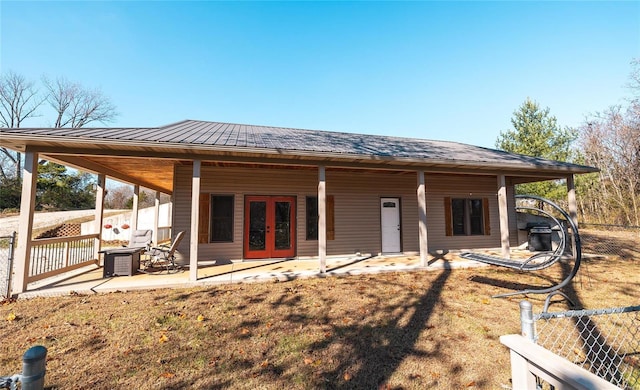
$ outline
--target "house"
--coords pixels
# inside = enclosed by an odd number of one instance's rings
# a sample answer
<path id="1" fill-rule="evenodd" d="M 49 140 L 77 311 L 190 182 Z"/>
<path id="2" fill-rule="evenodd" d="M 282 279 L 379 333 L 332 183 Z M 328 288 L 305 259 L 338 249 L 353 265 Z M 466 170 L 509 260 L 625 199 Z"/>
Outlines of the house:
<path id="1" fill-rule="evenodd" d="M 95 232 L 93 252 L 98 254 L 105 176 L 139 186 L 173 195 L 173 232 L 187 231 L 179 252 L 190 268 L 190 280 L 196 280 L 198 262 L 215 259 L 238 260 L 274 258 L 318 258 L 321 273 L 325 270 L 326 256 L 357 253 L 392 253 L 419 254 L 425 267 L 429 252 L 468 248 L 501 248 L 503 256 L 508 257 L 511 246 L 518 245 L 514 190 L 515 184 L 553 179 L 567 180 L 570 213 L 576 215 L 574 174 L 596 172 L 595 168 L 525 156 L 453 142 L 188 120 L 161 127 L 145 128 L 91 128 L 69 129 L 37 128 L 0 129 L 0 146 L 26 153 L 19 237 L 31 237 L 38 159 L 46 159 L 98 174 Z M 19 240 L 14 285 L 24 290 L 29 281 L 41 276 L 32 275 L 31 253 L 38 243 L 33 240 Z"/>

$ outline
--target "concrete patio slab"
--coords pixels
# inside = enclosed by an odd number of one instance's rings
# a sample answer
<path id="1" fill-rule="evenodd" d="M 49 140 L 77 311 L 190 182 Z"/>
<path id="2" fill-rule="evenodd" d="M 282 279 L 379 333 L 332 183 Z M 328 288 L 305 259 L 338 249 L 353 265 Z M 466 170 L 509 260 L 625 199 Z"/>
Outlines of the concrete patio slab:
<path id="1" fill-rule="evenodd" d="M 172 288 L 188 288 L 222 284 L 276 281 L 288 281 L 302 278 L 370 274 L 385 272 L 412 271 L 423 271 L 461 268 L 482 267 L 487 265 L 480 263 L 461 259 L 454 255 L 440 258 L 432 258 L 427 267 L 421 267 L 419 256 L 348 256 L 327 258 L 327 272 L 323 274 L 319 272 L 318 259 L 299 260 L 283 259 L 236 262 L 229 262 L 218 264 L 214 262 L 204 263 L 198 268 L 198 281 L 189 281 L 189 274 L 183 270 L 173 273 L 162 272 L 152 273 L 140 273 L 130 276 L 120 276 L 103 278 L 103 267 L 92 266 L 52 278 L 29 284 L 27 291 L 19 295 L 19 298 L 30 298 L 44 296 L 57 296 L 73 294 L 90 294 L 149 289 Z"/>

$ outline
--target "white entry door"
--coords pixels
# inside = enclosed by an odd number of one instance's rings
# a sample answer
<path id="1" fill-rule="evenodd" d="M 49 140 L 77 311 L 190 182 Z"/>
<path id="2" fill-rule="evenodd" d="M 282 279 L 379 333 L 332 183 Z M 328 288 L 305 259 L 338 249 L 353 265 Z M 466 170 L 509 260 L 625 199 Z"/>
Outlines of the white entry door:
<path id="1" fill-rule="evenodd" d="M 381 221 L 382 243 L 382 253 L 399 253 L 401 250 L 401 234 L 400 211 L 400 202 L 399 198 L 381 198 Z"/>

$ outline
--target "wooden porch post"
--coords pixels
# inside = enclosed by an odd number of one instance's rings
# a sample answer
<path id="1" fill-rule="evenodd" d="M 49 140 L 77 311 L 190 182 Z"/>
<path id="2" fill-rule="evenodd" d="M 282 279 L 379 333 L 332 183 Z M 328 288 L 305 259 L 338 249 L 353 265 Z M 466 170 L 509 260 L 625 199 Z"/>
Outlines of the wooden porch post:
<path id="1" fill-rule="evenodd" d="M 506 184 L 506 179 L 505 175 L 498 175 L 497 179 L 498 183 L 498 196 L 499 214 L 500 230 L 501 240 L 502 258 L 510 258 L 510 239 L 508 217 L 507 195 Z"/>
<path id="2" fill-rule="evenodd" d="M 190 244 L 189 281 L 197 281 L 198 261 L 198 243 L 199 221 L 199 200 L 201 184 L 201 160 L 194 160 L 193 163 L 192 189 L 191 216 Z"/>
<path id="3" fill-rule="evenodd" d="M 326 249 L 327 237 L 326 214 L 326 171 L 324 166 L 319 166 L 318 169 L 319 180 L 318 185 L 318 252 L 320 272 L 325 274 L 326 270 Z"/>
<path id="4" fill-rule="evenodd" d="M 138 185 L 134 185 L 133 188 L 133 205 L 130 223 L 130 227 L 131 231 L 132 232 L 138 229 L 138 221 L 139 199 L 139 194 L 140 186 Z"/>
<path id="5" fill-rule="evenodd" d="M 566 179 L 566 184 L 568 192 L 568 207 L 570 216 L 574 223 L 577 228 L 578 226 L 577 205 L 575 184 L 574 175 L 569 175 Z"/>
<path id="6" fill-rule="evenodd" d="M 160 192 L 156 191 L 155 193 L 154 212 L 153 237 L 154 242 L 159 243 L 159 221 L 160 199 Z M 171 239 L 171 233 L 169 238 Z"/>
<path id="7" fill-rule="evenodd" d="M 95 240 L 94 251 L 95 259 L 100 260 L 99 251 L 101 250 L 102 228 L 103 222 L 104 206 L 105 190 L 106 178 L 105 174 L 98 174 L 97 179 L 95 207 L 94 222 L 94 233 L 99 235 Z"/>
<path id="8" fill-rule="evenodd" d="M 575 184 L 574 175 L 569 175 L 566 179 L 566 184 L 568 192 L 568 208 L 569 214 L 577 229 L 578 228 L 577 205 Z M 575 240 L 571 240 L 572 244 L 572 253 L 576 255 L 576 244 Z M 573 231 L 572 234 L 576 234 Z"/>
<path id="9" fill-rule="evenodd" d="M 425 180 L 425 175 L 424 171 L 417 171 L 417 187 L 418 207 L 419 229 L 419 245 L 421 266 L 426 267 L 428 264 L 428 252 L 427 229 L 427 220 Z"/>
<path id="10" fill-rule="evenodd" d="M 31 238 L 33 226 L 35 203 L 36 188 L 38 172 L 38 153 L 30 151 L 27 147 L 24 160 L 22 191 L 16 254 L 15 253 L 14 272 L 12 294 L 18 294 L 24 292 L 27 288 L 31 256 Z"/>

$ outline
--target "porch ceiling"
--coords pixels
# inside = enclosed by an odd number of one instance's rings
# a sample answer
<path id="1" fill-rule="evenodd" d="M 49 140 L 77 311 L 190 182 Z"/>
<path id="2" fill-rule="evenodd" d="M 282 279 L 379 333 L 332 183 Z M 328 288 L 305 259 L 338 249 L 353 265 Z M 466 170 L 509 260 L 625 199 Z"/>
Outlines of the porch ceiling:
<path id="1" fill-rule="evenodd" d="M 143 187 L 169 194 L 173 194 L 173 187 L 174 165 L 177 161 L 172 159 L 156 159 L 129 157 L 107 156 L 90 156 L 58 155 L 46 155 L 41 156 L 45 159 L 55 161 L 61 164 L 96 173 L 103 173 L 111 178 L 133 184 L 137 184 Z"/>

